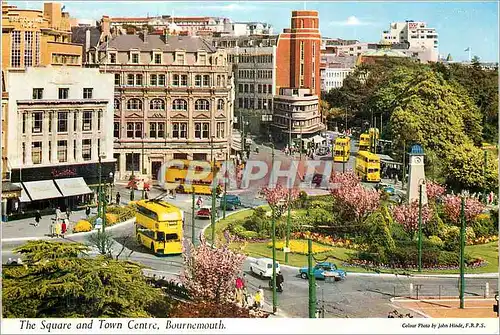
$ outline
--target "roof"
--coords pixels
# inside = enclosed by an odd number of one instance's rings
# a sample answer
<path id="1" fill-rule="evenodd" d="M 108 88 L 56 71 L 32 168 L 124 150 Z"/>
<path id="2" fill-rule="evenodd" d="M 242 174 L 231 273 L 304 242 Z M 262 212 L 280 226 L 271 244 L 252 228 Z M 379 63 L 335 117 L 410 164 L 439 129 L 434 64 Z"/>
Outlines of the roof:
<path id="1" fill-rule="evenodd" d="M 385 56 L 390 57 L 408 57 L 404 53 L 396 50 L 388 49 L 380 49 L 376 50 L 369 50 L 361 54 L 361 56 L 366 57 L 381 57 Z"/>
<path id="2" fill-rule="evenodd" d="M 136 48 L 142 51 L 151 51 L 154 49 L 159 49 L 163 51 L 174 51 L 178 49 L 183 49 L 187 52 L 196 52 L 199 50 L 204 50 L 208 52 L 216 52 L 216 48 L 215 48 L 203 38 L 196 36 L 166 36 L 152 35 L 148 34 L 147 38 L 147 42 L 144 42 L 143 35 L 133 34 L 135 35 L 120 35 L 115 37 L 109 41 L 108 48 L 114 48 L 120 51 L 128 51 L 131 49 Z M 106 43 L 102 43 L 99 47 L 99 50 L 106 50 Z"/>
<path id="3" fill-rule="evenodd" d="M 71 40 L 72 43 L 76 43 L 85 46 L 85 42 L 86 32 L 88 30 L 90 30 L 90 45 L 91 47 L 96 46 L 99 44 L 101 33 L 100 29 L 97 27 L 72 27 L 71 30 L 72 31 Z"/>
<path id="4" fill-rule="evenodd" d="M 378 155 L 368 151 L 358 151 L 358 155 L 368 157 L 366 158 L 376 159 L 380 159 L 380 157 Z"/>
<path id="5" fill-rule="evenodd" d="M 136 205 L 149 209 L 151 211 L 156 213 L 158 217 L 158 221 L 169 221 L 182 220 L 182 214 L 181 210 L 177 207 L 171 204 L 164 201 L 146 200 L 141 200 L 136 203 Z"/>

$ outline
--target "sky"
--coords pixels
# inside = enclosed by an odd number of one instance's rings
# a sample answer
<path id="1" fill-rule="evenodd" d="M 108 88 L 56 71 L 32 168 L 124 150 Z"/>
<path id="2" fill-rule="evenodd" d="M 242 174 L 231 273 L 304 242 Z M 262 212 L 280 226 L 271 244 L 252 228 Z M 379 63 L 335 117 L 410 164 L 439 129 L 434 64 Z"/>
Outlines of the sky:
<path id="1" fill-rule="evenodd" d="M 470 46 L 472 56 L 477 55 L 483 62 L 498 62 L 499 36 L 498 1 L 450 1 L 446 2 L 436 1 L 419 2 L 373 1 L 342 2 L 298 1 L 275 1 L 271 2 L 255 1 L 235 1 L 229 2 L 209 1 L 201 2 L 179 1 L 132 1 L 88 1 L 60 1 L 71 16 L 83 19 L 99 19 L 104 15 L 115 17 L 134 17 L 164 15 L 187 16 L 212 16 L 227 17 L 235 21 L 258 21 L 270 23 L 274 28 L 274 33 L 279 33 L 290 25 L 291 10 L 311 9 L 319 11 L 321 34 L 330 38 L 357 39 L 363 42 L 380 42 L 382 30 L 388 30 L 390 23 L 408 20 L 423 21 L 427 23 L 428 27 L 435 28 L 439 36 L 439 53 L 446 56 L 450 53 L 456 61 L 468 60 L 468 52 L 463 51 Z M 42 1 L 7 1 L 21 8 L 43 9 Z"/>

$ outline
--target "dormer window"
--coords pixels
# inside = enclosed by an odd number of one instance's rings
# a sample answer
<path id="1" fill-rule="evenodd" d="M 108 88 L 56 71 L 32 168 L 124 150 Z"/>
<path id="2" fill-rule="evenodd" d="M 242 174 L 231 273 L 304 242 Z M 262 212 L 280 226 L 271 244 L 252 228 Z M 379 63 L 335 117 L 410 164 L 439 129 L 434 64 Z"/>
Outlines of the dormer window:
<path id="1" fill-rule="evenodd" d="M 114 64 L 118 63 L 117 62 L 117 56 L 116 52 L 110 52 L 109 55 L 109 63 Z"/>
<path id="2" fill-rule="evenodd" d="M 198 54 L 198 64 L 201 65 L 206 65 L 207 57 L 208 56 L 204 53 L 200 53 L 202 54 Z"/>
<path id="3" fill-rule="evenodd" d="M 153 63 L 156 64 L 162 64 L 162 53 L 160 52 L 153 52 Z"/>
<path id="4" fill-rule="evenodd" d="M 130 54 L 130 63 L 135 64 L 139 64 L 139 51 L 131 51 Z"/>
<path id="5" fill-rule="evenodd" d="M 180 52 L 176 53 L 176 63 L 180 65 L 184 65 L 185 63 L 185 54 Z"/>

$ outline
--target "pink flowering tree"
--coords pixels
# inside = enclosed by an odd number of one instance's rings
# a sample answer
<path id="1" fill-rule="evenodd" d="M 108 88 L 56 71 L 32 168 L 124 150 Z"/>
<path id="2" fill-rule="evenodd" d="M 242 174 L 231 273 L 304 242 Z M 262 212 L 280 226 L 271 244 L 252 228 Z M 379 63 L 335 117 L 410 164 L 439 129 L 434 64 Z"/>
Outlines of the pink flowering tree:
<path id="1" fill-rule="evenodd" d="M 393 219 L 398 223 L 402 225 L 405 230 L 406 231 L 411 234 L 415 233 L 418 229 L 419 213 L 419 206 L 418 201 L 414 201 L 410 204 L 402 204 L 392 207 L 392 213 Z M 422 225 L 425 225 L 430 219 L 432 215 L 432 212 L 428 205 L 422 205 Z"/>
<path id="2" fill-rule="evenodd" d="M 444 197 L 443 205 L 443 209 L 448 219 L 457 224 L 460 222 L 461 208 L 461 196 L 455 195 L 448 195 Z M 466 222 L 472 222 L 480 213 L 484 211 L 485 207 L 477 198 L 473 197 L 465 197 L 465 202 L 464 211 Z"/>
<path id="3" fill-rule="evenodd" d="M 187 246 L 191 249 L 184 251 L 184 260 L 185 266 L 181 276 L 181 280 L 192 298 L 197 301 L 207 301 L 217 303 L 232 302 L 235 290 L 235 282 L 246 257 L 230 250 L 227 244 L 217 248 L 212 248 L 203 240 L 201 244 L 195 248 L 191 245 Z"/>
<path id="4" fill-rule="evenodd" d="M 428 180 L 425 186 L 428 200 L 434 202 L 439 198 L 445 194 L 446 190 L 446 188 L 440 184 L 433 181 Z"/>
<path id="5" fill-rule="evenodd" d="M 334 173 L 331 180 L 334 185 L 332 188 L 331 193 L 334 198 L 337 211 L 346 219 L 352 219 L 356 222 L 363 222 L 367 216 L 377 210 L 380 204 L 380 192 L 376 190 L 366 188 L 362 186 L 358 177 L 353 172 L 349 171 L 344 173 Z"/>
<path id="6" fill-rule="evenodd" d="M 292 205 L 294 201 L 298 198 L 299 194 L 299 190 L 295 188 L 291 188 L 291 189 L 283 187 L 281 184 L 277 184 L 274 188 L 270 188 L 266 187 L 262 188 L 261 192 L 264 196 L 269 205 L 274 211 L 275 217 L 280 217 L 288 207 Z"/>

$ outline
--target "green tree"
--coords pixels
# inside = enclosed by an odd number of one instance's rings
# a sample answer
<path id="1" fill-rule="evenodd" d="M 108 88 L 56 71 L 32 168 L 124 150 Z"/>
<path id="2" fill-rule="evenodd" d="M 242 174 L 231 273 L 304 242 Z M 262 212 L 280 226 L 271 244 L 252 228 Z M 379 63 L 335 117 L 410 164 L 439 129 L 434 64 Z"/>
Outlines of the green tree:
<path id="1" fill-rule="evenodd" d="M 167 316 L 157 315 L 155 311 L 166 310 L 169 304 L 161 290 L 154 288 L 146 282 L 141 266 L 130 262 L 113 260 L 105 257 L 89 258 L 85 257 L 89 249 L 82 244 L 41 241 L 31 241 L 13 251 L 23 254 L 24 264 L 15 266 L 4 266 L 2 276 L 2 292 L 3 316 L 11 318 L 75 317 L 84 318 L 111 317 L 138 317 Z"/>

